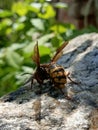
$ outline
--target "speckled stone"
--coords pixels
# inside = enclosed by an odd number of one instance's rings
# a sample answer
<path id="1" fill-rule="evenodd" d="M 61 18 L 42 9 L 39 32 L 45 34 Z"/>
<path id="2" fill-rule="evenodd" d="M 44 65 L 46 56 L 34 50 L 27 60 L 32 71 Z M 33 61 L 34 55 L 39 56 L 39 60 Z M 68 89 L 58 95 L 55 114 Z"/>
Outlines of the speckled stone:
<path id="1" fill-rule="evenodd" d="M 71 100 L 66 99 L 59 90 L 55 89 L 50 83 L 49 81 L 45 82 L 41 88 L 35 81 L 32 90 L 29 85 L 20 87 L 17 91 L 11 93 L 0 98 L 0 130 L 89 130 L 87 129 L 93 130 L 97 130 L 98 128 L 98 34 L 96 33 L 92 33 L 90 34 L 85 34 L 77 37 L 70 41 L 69 43 L 64 50 L 64 55 L 58 60 L 58 64 L 59 64 L 65 67 L 65 70 L 70 72 L 70 77 L 74 80 L 80 83 L 78 84 L 74 84 L 68 80 L 68 82 L 65 86 L 64 92 L 71 97 Z"/>

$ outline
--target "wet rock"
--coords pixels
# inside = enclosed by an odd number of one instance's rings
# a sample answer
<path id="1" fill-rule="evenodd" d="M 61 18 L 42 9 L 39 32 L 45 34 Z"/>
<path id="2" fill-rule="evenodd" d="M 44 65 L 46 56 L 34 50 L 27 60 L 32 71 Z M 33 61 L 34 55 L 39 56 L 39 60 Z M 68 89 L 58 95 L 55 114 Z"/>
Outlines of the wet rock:
<path id="1" fill-rule="evenodd" d="M 53 88 L 49 81 L 48 81 L 42 85 L 44 86 L 40 87 L 37 83 L 34 83 L 32 90 L 29 85 L 21 87 L 16 91 L 2 97 L 1 96 L 0 103 L 0 129 L 3 130 L 58 130 L 89 130 L 87 129 L 93 130 L 97 130 L 98 128 L 98 93 L 98 34 L 96 33 L 93 33 L 89 34 L 85 34 L 77 37 L 70 41 L 69 43 L 64 50 L 64 55 L 59 59 L 58 64 L 59 64 L 65 67 L 65 70 L 70 72 L 70 77 L 75 81 L 80 83 L 78 84 L 73 84 L 69 79 L 66 85 L 65 90 L 63 90 L 69 97 L 70 95 L 71 100 L 69 100 L 57 89 Z"/>

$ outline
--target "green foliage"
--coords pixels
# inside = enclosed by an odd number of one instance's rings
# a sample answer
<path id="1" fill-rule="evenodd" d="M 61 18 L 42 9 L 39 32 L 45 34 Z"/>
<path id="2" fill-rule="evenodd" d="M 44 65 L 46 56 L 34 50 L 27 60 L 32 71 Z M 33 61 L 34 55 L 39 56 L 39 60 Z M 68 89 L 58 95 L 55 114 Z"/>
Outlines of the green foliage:
<path id="1" fill-rule="evenodd" d="M 6 10 L 1 9 L 0 12 L 0 40 L 0 80 L 1 78 L 0 86 L 0 95 L 2 95 L 5 93 L 15 89 L 20 86 L 25 79 L 25 77 L 20 74 L 27 73 L 33 73 L 33 69 L 36 65 L 32 62 L 32 58 L 33 48 L 37 40 L 39 42 L 39 46 L 41 58 L 41 63 L 46 62 L 50 59 L 50 55 L 60 44 L 60 43 L 64 41 L 64 39 L 62 36 L 63 33 L 66 37 L 66 30 L 72 29 L 71 28 L 71 27 L 61 23 L 57 23 L 55 17 L 56 13 L 53 7 L 58 5 L 52 5 L 44 0 L 36 1 L 24 0 L 24 2 L 20 1 L 16 2 L 13 3 L 11 8 L 8 10 L 4 9 Z"/>
<path id="2" fill-rule="evenodd" d="M 25 1 L 20 1 L 14 2 L 9 10 L 4 9 L 0 9 L 0 95 L 2 95 L 6 93 L 7 92 L 14 90 L 22 84 L 26 77 L 21 75 L 21 74 L 26 73 L 33 73 L 33 69 L 36 65 L 32 62 L 32 58 L 33 48 L 37 40 L 39 44 L 40 53 L 41 57 L 41 63 L 46 62 L 48 61 L 51 55 L 59 46 L 62 42 L 69 39 L 73 36 L 73 32 L 75 31 L 75 26 L 72 24 L 60 23 L 55 19 L 56 13 L 54 9 L 54 7 L 67 9 L 67 5 L 63 3 L 58 3 L 53 5 L 48 2 L 45 1 L 47 0 L 23 0 Z"/>

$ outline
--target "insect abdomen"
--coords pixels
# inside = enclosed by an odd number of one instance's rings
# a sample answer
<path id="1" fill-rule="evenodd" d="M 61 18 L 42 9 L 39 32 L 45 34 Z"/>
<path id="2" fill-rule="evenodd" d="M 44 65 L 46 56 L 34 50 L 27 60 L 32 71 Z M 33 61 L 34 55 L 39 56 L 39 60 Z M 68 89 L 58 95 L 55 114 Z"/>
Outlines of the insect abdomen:
<path id="1" fill-rule="evenodd" d="M 65 84 L 66 82 L 66 77 L 64 73 L 65 72 L 63 67 L 56 64 L 52 64 L 54 65 L 51 65 L 49 71 L 50 77 L 55 84 Z"/>

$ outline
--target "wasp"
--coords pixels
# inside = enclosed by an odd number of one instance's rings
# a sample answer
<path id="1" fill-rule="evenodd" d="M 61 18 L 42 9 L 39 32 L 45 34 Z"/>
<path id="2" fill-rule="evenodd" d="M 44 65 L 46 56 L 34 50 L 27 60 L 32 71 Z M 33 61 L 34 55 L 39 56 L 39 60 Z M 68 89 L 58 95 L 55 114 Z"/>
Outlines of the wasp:
<path id="1" fill-rule="evenodd" d="M 63 50 L 68 43 L 69 42 L 64 42 L 57 50 L 55 54 L 51 59 L 49 63 L 41 64 L 40 63 L 40 57 L 38 45 L 38 42 L 37 42 L 34 47 L 34 53 L 32 57 L 33 61 L 34 63 L 35 61 L 36 66 L 37 66 L 35 71 L 33 75 L 32 75 L 30 79 L 31 83 L 31 88 L 33 84 L 33 80 L 36 79 L 36 80 L 39 84 L 43 84 L 44 80 L 50 80 L 54 86 L 55 87 L 59 89 L 60 89 L 60 90 L 63 94 L 65 93 L 61 90 L 65 87 L 65 85 L 67 82 L 67 78 L 72 82 L 76 84 L 78 84 L 69 77 L 70 73 L 65 71 L 64 67 L 56 63 L 58 59 L 62 56 L 63 52 Z"/>

